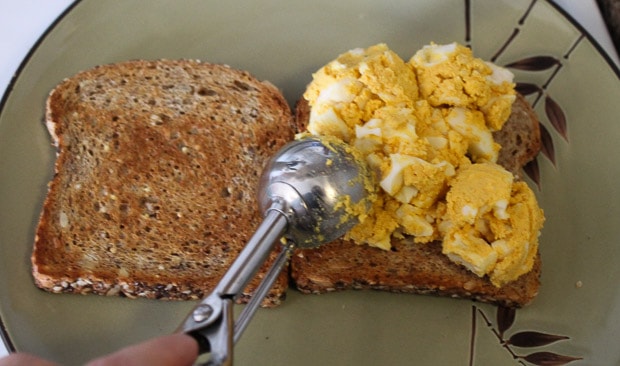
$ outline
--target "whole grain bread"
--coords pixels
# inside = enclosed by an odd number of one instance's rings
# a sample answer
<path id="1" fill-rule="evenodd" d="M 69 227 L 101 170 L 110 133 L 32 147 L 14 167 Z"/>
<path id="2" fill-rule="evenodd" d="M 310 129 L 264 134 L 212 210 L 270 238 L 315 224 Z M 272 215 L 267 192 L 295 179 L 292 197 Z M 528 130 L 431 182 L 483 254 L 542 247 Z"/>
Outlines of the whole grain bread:
<path id="1" fill-rule="evenodd" d="M 387 251 L 365 245 L 358 245 L 348 240 L 341 239 L 314 249 L 298 249 L 291 258 L 291 277 L 296 287 L 303 293 L 321 293 L 351 289 L 369 289 L 422 294 L 430 294 L 471 299 L 511 307 L 521 307 L 531 302 L 537 295 L 540 285 L 541 264 L 540 253 L 538 253 L 533 270 L 500 288 L 496 287 L 485 277 L 479 277 L 462 266 L 452 262 L 441 251 L 441 243 L 415 244 L 409 239 L 392 241 L 392 251 Z M 536 156 L 540 149 L 540 136 L 538 119 L 526 100 L 520 94 L 513 105 L 511 116 L 500 132 L 495 133 L 495 137 L 502 146 L 498 160 L 505 168 L 518 176 L 521 167 Z M 295 114 L 298 132 L 304 131 L 308 123 L 310 108 L 306 100 L 302 98 L 297 102 Z"/>
<path id="2" fill-rule="evenodd" d="M 503 147 L 499 151 L 497 163 L 501 165 L 518 178 L 522 178 L 522 173 L 521 169 L 538 154 L 541 148 L 541 138 L 538 118 L 529 104 L 521 94 L 517 93 L 515 101 L 512 106 L 511 115 L 504 125 L 502 129 L 493 133 L 493 139 Z"/>
<path id="3" fill-rule="evenodd" d="M 258 179 L 266 160 L 293 136 L 291 111 L 279 90 L 268 82 L 261 82 L 247 72 L 220 65 L 188 60 L 137 60 L 96 67 L 66 79 L 51 92 L 47 101 L 46 123 L 58 152 L 54 177 L 50 183 L 36 232 L 32 262 L 35 282 L 40 288 L 54 292 L 91 293 L 165 299 L 197 299 L 207 294 L 218 281 L 250 237 L 261 220 L 255 197 Z M 288 286 L 287 275 L 282 273 L 264 305 L 274 305 L 280 302 Z M 257 279 L 247 287 L 244 297 L 250 296 L 257 284 Z"/>

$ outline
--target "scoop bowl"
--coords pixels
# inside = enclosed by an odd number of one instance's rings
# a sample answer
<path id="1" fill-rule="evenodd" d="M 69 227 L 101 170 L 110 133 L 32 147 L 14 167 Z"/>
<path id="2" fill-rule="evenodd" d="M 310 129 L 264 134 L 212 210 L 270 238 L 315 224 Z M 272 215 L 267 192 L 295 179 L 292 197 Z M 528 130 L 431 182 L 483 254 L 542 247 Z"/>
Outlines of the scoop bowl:
<path id="1" fill-rule="evenodd" d="M 325 137 L 308 137 L 292 142 L 282 148 L 268 163 L 261 177 L 258 192 L 259 205 L 265 215 L 271 210 L 278 210 L 286 216 L 289 222 L 285 237 L 290 240 L 298 247 L 307 248 L 315 247 L 339 238 L 359 222 L 359 217 L 370 209 L 375 195 L 374 176 L 363 158 L 349 145 L 335 138 Z"/>

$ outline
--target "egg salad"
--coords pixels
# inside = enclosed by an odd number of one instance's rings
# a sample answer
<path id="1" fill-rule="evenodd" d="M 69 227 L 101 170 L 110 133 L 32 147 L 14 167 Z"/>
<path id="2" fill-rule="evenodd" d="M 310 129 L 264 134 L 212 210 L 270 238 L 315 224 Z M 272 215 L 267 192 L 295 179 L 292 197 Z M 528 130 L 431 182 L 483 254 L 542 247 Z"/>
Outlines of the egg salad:
<path id="1" fill-rule="evenodd" d="M 346 235 L 358 244 L 366 244 L 386 250 L 390 250 L 392 239 L 401 239 L 407 236 L 420 245 L 434 241 L 442 241 L 444 255 L 480 276 L 488 275 L 493 285 L 500 286 L 531 270 L 538 246 L 538 237 L 544 221 L 544 216 L 531 189 L 523 182 L 514 181 L 513 175 L 496 163 L 500 146 L 493 140 L 492 132 L 501 129 L 510 114 L 515 95 L 513 76 L 508 70 L 474 57 L 470 49 L 456 43 L 444 45 L 430 44 L 419 50 L 409 61 L 405 61 L 384 44 L 348 51 L 316 72 L 304 95 L 311 108 L 307 132 L 313 135 L 337 137 L 359 150 L 379 178 L 379 194 L 368 216 Z"/>

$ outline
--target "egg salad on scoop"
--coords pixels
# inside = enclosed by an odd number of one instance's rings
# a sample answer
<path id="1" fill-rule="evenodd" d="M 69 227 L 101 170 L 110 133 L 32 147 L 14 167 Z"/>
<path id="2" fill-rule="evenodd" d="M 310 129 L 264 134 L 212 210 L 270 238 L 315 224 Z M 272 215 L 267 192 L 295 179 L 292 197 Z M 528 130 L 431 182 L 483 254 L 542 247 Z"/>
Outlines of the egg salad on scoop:
<path id="1" fill-rule="evenodd" d="M 442 251 L 454 262 L 464 266 L 481 277 L 487 275 L 493 284 L 498 287 L 531 270 L 538 248 L 538 237 L 544 221 L 544 216 L 531 189 L 524 182 L 515 180 L 512 174 L 496 163 L 500 147 L 493 139 L 492 132 L 500 129 L 510 115 L 515 93 L 512 72 L 474 57 L 470 49 L 456 43 L 444 45 L 432 44 L 425 46 L 406 62 L 384 44 L 348 51 L 316 72 L 304 95 L 311 108 L 308 129 L 309 134 L 335 136 L 359 150 L 376 173 L 381 187 L 378 197 L 367 217 L 347 234 L 347 239 L 389 251 L 392 239 L 411 237 L 416 245 L 437 241 L 442 241 Z"/>

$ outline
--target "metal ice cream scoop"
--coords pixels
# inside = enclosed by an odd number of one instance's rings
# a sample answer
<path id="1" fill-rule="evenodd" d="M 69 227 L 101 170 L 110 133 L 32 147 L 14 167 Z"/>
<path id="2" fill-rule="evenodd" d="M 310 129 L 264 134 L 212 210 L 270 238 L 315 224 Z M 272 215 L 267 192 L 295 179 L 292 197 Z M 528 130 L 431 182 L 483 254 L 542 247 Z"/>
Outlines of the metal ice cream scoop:
<path id="1" fill-rule="evenodd" d="M 199 341 L 202 353 L 211 352 L 209 365 L 232 365 L 233 345 L 239 338 L 286 263 L 291 252 L 295 247 L 310 248 L 332 241 L 343 235 L 357 223 L 359 214 L 370 209 L 374 195 L 373 175 L 363 160 L 355 156 L 351 147 L 337 139 L 310 137 L 292 142 L 284 146 L 268 163 L 260 179 L 258 194 L 259 204 L 264 214 L 264 220 L 213 291 L 200 302 L 183 322 L 179 330 L 191 335 Z M 252 297 L 235 322 L 232 310 L 235 298 L 239 296 L 275 247 L 277 243 L 282 243 L 282 250 Z"/>

